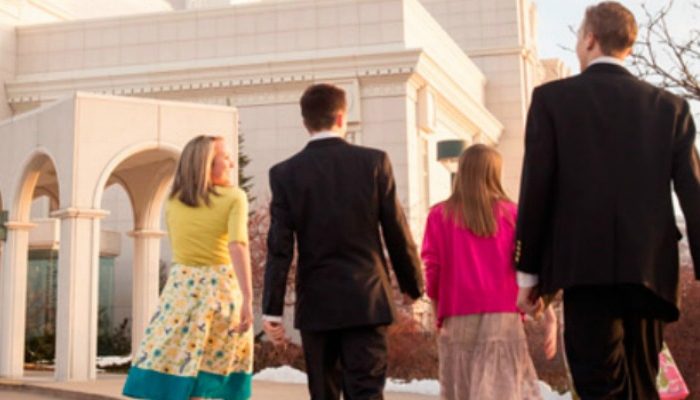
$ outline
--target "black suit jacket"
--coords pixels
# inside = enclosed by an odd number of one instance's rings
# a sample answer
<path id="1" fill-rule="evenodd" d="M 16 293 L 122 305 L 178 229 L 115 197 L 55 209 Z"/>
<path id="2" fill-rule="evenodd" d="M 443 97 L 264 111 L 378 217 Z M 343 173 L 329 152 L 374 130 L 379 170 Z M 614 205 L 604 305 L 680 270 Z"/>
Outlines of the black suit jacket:
<path id="1" fill-rule="evenodd" d="M 696 133 L 688 103 L 674 95 L 637 79 L 621 66 L 610 64 L 594 64 L 577 76 L 543 85 L 534 90 L 527 122 L 525 159 L 522 176 L 517 233 L 516 262 L 518 270 L 539 275 L 543 292 L 550 293 L 558 289 L 586 285 L 613 285 L 645 287 L 663 303 L 662 319 L 675 320 L 680 315 L 677 307 L 679 266 L 677 242 L 682 236 L 676 226 L 671 190 L 673 185 L 685 216 L 696 275 L 700 280 L 700 165 L 694 144 Z"/>
<path id="2" fill-rule="evenodd" d="M 263 314 L 276 316 L 282 315 L 288 274 L 294 253 L 295 236 L 298 252 L 296 288 L 295 326 L 300 330 L 315 331 L 391 323 L 394 317 L 389 272 L 383 251 L 381 230 L 401 290 L 414 298 L 420 297 L 423 291 L 422 268 L 403 211 L 396 198 L 396 189 L 389 160 L 385 152 L 353 145 L 337 137 L 310 142 L 300 153 L 270 169 L 269 178 L 272 194 L 270 209 L 271 217 L 263 299 Z"/>

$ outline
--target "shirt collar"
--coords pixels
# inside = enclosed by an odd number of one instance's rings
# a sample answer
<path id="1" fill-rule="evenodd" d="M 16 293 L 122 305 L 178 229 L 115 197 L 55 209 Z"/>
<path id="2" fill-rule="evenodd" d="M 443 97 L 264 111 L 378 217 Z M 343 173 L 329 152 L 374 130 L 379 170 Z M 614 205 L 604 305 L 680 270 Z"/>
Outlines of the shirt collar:
<path id="1" fill-rule="evenodd" d="M 620 66 L 626 69 L 625 64 L 624 66 L 624 61 L 618 58 L 609 56 L 600 56 L 591 61 L 588 65 L 588 67 L 589 67 L 595 64 L 612 64 Z"/>
<path id="2" fill-rule="evenodd" d="M 309 139 L 309 142 L 326 139 L 333 138 L 343 138 L 341 134 L 338 133 L 333 131 L 327 130 L 328 131 L 323 131 L 312 133 Z"/>

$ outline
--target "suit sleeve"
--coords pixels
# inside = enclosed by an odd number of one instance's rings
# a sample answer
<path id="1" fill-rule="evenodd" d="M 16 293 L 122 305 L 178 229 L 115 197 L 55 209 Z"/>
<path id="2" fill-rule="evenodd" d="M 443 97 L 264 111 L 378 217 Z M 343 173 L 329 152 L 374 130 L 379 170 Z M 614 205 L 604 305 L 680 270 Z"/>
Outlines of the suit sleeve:
<path id="1" fill-rule="evenodd" d="M 684 102 L 680 116 L 675 138 L 672 175 L 674 189 L 679 200 L 685 218 L 688 235 L 688 240 L 695 270 L 696 279 L 700 280 L 700 160 L 695 146 L 696 130 L 688 103 Z"/>
<path id="2" fill-rule="evenodd" d="M 281 179 L 274 168 L 270 170 L 269 178 L 272 195 L 270 206 L 270 226 L 267 241 L 268 252 L 265 269 L 262 311 L 265 316 L 279 316 L 283 315 L 287 285 L 287 280 L 294 253 L 294 233 L 291 221 L 288 203 L 284 191 L 281 186 Z"/>
<path id="3" fill-rule="evenodd" d="M 533 92 L 531 104 L 527 119 L 525 137 L 525 152 L 522 172 L 516 233 L 515 261 L 516 269 L 521 272 L 537 275 L 541 272 L 543 260 L 544 249 L 552 228 L 551 214 L 556 186 L 557 156 L 556 139 L 553 124 L 543 102 L 541 88 L 537 88 Z"/>
<path id="4" fill-rule="evenodd" d="M 422 295 L 424 286 L 421 265 L 418 255 L 417 248 L 414 242 L 402 208 L 396 197 L 396 187 L 391 164 L 387 155 L 383 152 L 378 177 L 378 186 L 380 206 L 379 216 L 384 240 L 388 250 L 394 272 L 402 292 L 416 299 Z"/>

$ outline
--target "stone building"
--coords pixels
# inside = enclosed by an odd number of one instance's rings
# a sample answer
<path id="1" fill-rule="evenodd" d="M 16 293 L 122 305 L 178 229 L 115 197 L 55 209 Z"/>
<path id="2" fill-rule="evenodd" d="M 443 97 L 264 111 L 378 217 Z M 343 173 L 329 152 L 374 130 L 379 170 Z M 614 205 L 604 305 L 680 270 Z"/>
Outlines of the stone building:
<path id="1" fill-rule="evenodd" d="M 307 138 L 298 109 L 298 99 L 304 88 L 315 82 L 332 82 L 346 89 L 349 101 L 349 141 L 386 150 L 393 163 L 399 195 L 418 239 L 429 206 L 445 198 L 450 192 L 450 173 L 436 160 L 439 141 L 459 139 L 466 144 L 485 143 L 499 147 L 505 161 L 504 183 L 510 196 L 517 197 L 525 120 L 530 94 L 536 84 L 569 74 L 560 62 L 537 58 L 536 8 L 531 0 L 269 0 L 252 1 L 218 0 L 152 0 L 111 2 L 107 0 L 10 0 L 0 3 L 0 120 L 5 131 L 27 129 L 20 122 L 66 101 L 80 92 L 236 107 L 240 122 L 238 128 L 251 161 L 245 173 L 253 177 L 253 191 L 261 207 L 269 197 L 267 169 L 302 148 Z M 99 254 L 114 258 L 113 271 L 103 277 L 113 281 L 112 316 L 115 323 L 143 311 L 138 305 L 154 300 L 152 291 L 142 290 L 147 274 L 139 270 L 143 257 L 135 189 L 118 181 L 103 194 L 105 215 L 100 228 L 112 239 Z M 22 252 L 9 257 L 15 223 L 23 223 L 24 231 L 32 235 L 30 217 L 18 221 L 16 194 L 0 186 L 1 207 L 9 211 L 10 239 L 0 246 L 3 255 L 0 270 L 0 296 L 26 297 L 26 284 L 10 287 L 8 276 L 16 284 L 26 280 L 26 268 L 16 270 Z M 25 329 L 2 308 L 0 321 L 15 321 L 14 325 L 0 328 L 0 377 L 21 374 L 17 361 L 19 349 L 2 350 L 9 342 L 19 346 Z M 34 201 L 32 215 L 47 224 L 69 206 L 63 198 L 40 189 L 21 201 Z M 59 379 L 79 379 L 94 376 L 94 369 L 82 368 L 57 373 Z M 62 254 L 64 229 L 48 228 L 50 247 Z M 114 122 L 128 132 L 131 115 Z M 79 138 L 73 143 L 77 152 L 92 144 Z M 0 168 L 0 175 L 20 173 L 5 163 Z M 49 126 L 34 127 L 43 135 L 58 134 Z M 149 226 L 149 237 L 159 237 L 161 226 Z M 172 124 L 166 134 L 181 135 L 180 127 Z M 3 146 L 16 145 L 3 130 Z M 57 262 L 59 278 L 68 261 Z M 134 338 L 139 336 L 140 323 L 134 323 Z M 160 258 L 169 258 L 166 244 Z M 107 112 L 101 120 L 115 121 Z M 66 167 L 54 163 L 55 171 Z M 149 242 L 152 249 L 158 239 Z"/>

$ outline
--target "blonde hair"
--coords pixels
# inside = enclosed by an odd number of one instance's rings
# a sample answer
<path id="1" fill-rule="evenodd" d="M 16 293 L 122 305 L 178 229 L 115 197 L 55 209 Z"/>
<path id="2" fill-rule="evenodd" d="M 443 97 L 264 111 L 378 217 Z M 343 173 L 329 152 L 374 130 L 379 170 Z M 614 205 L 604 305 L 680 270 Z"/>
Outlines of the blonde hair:
<path id="1" fill-rule="evenodd" d="M 500 154 L 494 149 L 486 145 L 476 144 L 466 149 L 460 157 L 458 170 L 453 183 L 453 193 L 445 202 L 444 208 L 446 216 L 453 219 L 459 226 L 470 229 L 474 234 L 480 237 L 493 237 L 497 232 L 497 205 L 499 201 L 510 201 L 502 187 L 500 180 L 502 161 Z"/>
<path id="2" fill-rule="evenodd" d="M 211 180 L 211 171 L 213 162 L 215 155 L 215 142 L 223 139 L 222 137 L 214 136 L 200 135 L 189 141 L 183 150 L 178 162 L 172 189 L 170 194 L 170 198 L 176 198 L 186 205 L 193 207 L 198 207 L 202 202 L 206 205 L 210 205 L 210 194 L 218 195 Z"/>

